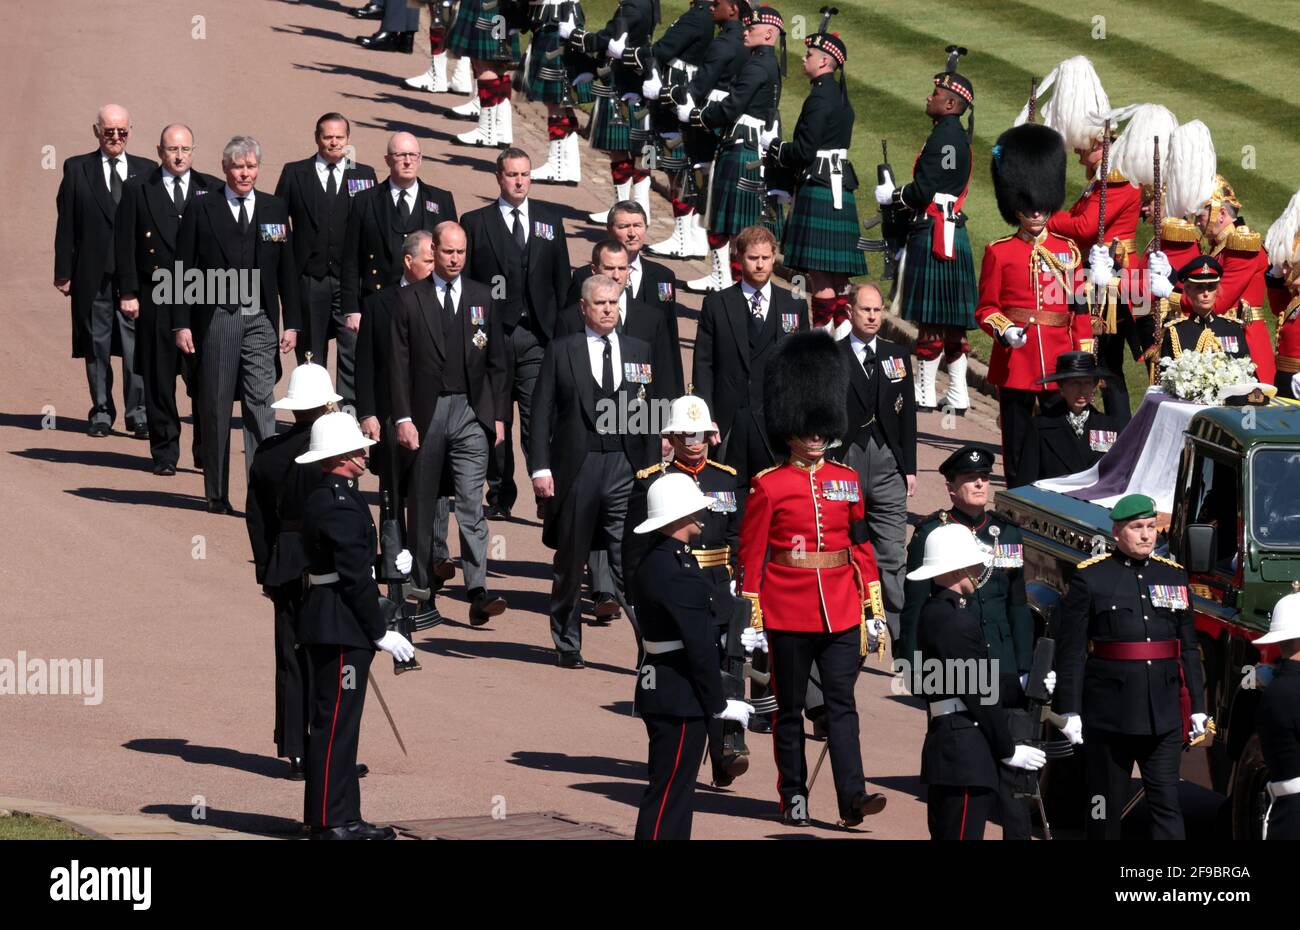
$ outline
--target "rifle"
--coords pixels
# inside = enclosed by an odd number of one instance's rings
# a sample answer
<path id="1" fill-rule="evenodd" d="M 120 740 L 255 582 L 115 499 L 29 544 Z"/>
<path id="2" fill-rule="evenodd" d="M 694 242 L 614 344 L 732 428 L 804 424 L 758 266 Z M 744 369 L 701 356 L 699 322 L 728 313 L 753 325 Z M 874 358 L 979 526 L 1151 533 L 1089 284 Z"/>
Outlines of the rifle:
<path id="1" fill-rule="evenodd" d="M 898 253 L 905 247 L 909 229 L 909 220 L 907 207 L 891 204 L 880 207 L 879 213 L 882 237 L 885 243 L 883 280 L 896 280 L 898 265 Z M 896 187 L 894 171 L 888 160 L 887 140 L 882 139 L 882 161 L 877 167 L 877 176 L 878 184 L 889 183 Z"/>
<path id="2" fill-rule="evenodd" d="M 1045 685 L 1045 678 L 1052 669 L 1055 653 L 1055 640 L 1045 636 L 1036 643 L 1025 692 L 1032 723 L 1036 730 L 1035 738 L 1029 740 L 1028 744 L 1042 749 L 1049 759 L 1069 757 L 1073 751 L 1073 746 L 1065 739 L 1048 740 L 1042 737 L 1041 724 L 1047 722 L 1062 726 L 1066 720 L 1050 710 L 1051 696 Z M 1011 793 L 1014 798 L 1029 798 L 1036 802 L 1043 825 L 1045 839 L 1053 839 L 1042 798 L 1040 774 L 1036 771 L 1021 770 L 1019 782 Z"/>
<path id="3" fill-rule="evenodd" d="M 408 613 L 402 584 L 408 577 L 397 570 L 396 559 L 402 548 L 401 536 L 396 517 L 391 504 L 390 492 L 384 491 L 381 502 L 380 552 L 382 576 L 378 579 L 387 585 L 387 596 L 381 596 L 380 603 L 389 629 L 397 631 L 409 640 L 413 639 L 415 630 L 414 621 Z M 394 657 L 394 674 L 399 675 L 405 671 L 422 669 L 418 661 L 415 657 L 401 663 Z"/>

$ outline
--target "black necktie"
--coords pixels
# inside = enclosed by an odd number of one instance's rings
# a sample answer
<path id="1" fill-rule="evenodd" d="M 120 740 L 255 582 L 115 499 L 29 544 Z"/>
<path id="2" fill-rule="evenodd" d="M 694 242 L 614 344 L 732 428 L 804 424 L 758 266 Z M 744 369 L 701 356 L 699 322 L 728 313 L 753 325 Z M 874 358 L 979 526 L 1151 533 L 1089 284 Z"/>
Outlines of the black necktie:
<path id="1" fill-rule="evenodd" d="M 122 181 L 117 169 L 120 158 L 112 158 L 110 162 L 109 185 L 112 198 L 115 204 L 120 203 L 122 192 Z"/>
<path id="2" fill-rule="evenodd" d="M 512 231 L 513 238 L 518 248 L 522 251 L 526 246 L 525 231 L 522 222 L 519 208 L 513 208 L 511 212 L 513 218 Z"/>
<path id="3" fill-rule="evenodd" d="M 185 203 L 185 199 L 180 178 L 174 176 L 172 187 L 173 202 L 178 216 L 184 212 Z"/>
<path id="4" fill-rule="evenodd" d="M 245 196 L 237 198 L 239 202 L 238 224 L 241 233 L 247 233 L 249 226 L 249 218 L 246 209 Z"/>
<path id="5" fill-rule="evenodd" d="M 446 311 L 454 318 L 457 313 L 457 308 L 454 297 L 454 283 L 448 283 L 446 287 L 444 306 Z"/>
<path id="6" fill-rule="evenodd" d="M 326 188 L 326 194 L 331 200 L 337 195 L 338 191 L 337 181 L 335 175 L 336 165 L 331 163 L 327 165 L 328 178 Z"/>
<path id="7" fill-rule="evenodd" d="M 603 351 L 602 372 L 602 391 L 611 395 L 614 391 L 614 378 L 612 360 L 612 348 L 610 340 L 608 336 L 602 336 L 601 339 L 604 345 Z"/>
<path id="8" fill-rule="evenodd" d="M 404 227 L 409 223 L 410 215 L 410 210 L 406 200 L 406 191 L 399 191 L 397 201 L 398 215 L 401 223 Z"/>
<path id="9" fill-rule="evenodd" d="M 862 365 L 865 372 L 869 378 L 873 375 L 874 369 L 874 365 L 876 357 L 870 345 L 864 346 L 862 361 Z"/>

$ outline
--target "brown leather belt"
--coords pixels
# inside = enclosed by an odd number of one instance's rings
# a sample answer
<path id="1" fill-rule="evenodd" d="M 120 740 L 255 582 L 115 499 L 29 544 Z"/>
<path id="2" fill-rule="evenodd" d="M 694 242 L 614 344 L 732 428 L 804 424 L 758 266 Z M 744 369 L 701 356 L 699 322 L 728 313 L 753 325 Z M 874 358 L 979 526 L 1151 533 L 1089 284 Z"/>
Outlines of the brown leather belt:
<path id="1" fill-rule="evenodd" d="M 1067 326 L 1070 322 L 1071 313 L 1067 312 L 1042 310 L 1037 311 L 1026 308 L 1000 308 L 1000 312 L 1019 326 L 1024 327 L 1030 325 L 1059 326 Z"/>
<path id="2" fill-rule="evenodd" d="M 717 548 L 707 549 L 696 549 L 692 551 L 700 568 L 727 566 L 730 560 L 730 550 L 729 545 Z"/>
<path id="3" fill-rule="evenodd" d="M 1300 373 L 1300 358 L 1294 358 L 1278 355 L 1276 358 L 1276 367 L 1278 371 L 1289 373 Z"/>
<path id="4" fill-rule="evenodd" d="M 769 563 L 784 567 L 813 569 L 823 569 L 840 567 L 849 563 L 849 553 L 847 549 L 843 550 L 803 552 L 796 550 L 781 550 L 772 552 L 769 558 Z"/>

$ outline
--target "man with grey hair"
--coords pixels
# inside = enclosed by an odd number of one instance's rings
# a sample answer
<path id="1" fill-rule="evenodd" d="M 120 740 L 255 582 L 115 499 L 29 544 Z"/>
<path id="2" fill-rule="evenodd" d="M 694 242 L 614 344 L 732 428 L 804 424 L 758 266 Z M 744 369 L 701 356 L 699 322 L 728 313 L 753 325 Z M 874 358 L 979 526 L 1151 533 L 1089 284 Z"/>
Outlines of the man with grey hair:
<path id="1" fill-rule="evenodd" d="M 128 179 L 148 174 L 155 166 L 154 161 L 125 153 L 130 127 L 130 116 L 125 108 L 110 103 L 99 110 L 92 129 L 99 146 L 95 151 L 66 159 L 56 202 L 58 211 L 54 247 L 54 287 L 71 301 L 73 358 L 84 359 L 91 404 L 87 418 L 89 436 L 107 437 L 116 416 L 113 394 L 112 354 L 121 355 L 125 426 L 135 438 L 149 439 L 143 381 L 135 367 L 135 322 L 116 308 L 113 279 L 116 263 L 114 244 L 114 220 Z"/>
<path id="2" fill-rule="evenodd" d="M 228 497 L 231 406 L 237 395 L 241 403 L 246 473 L 259 442 L 275 432 L 275 415 L 269 404 L 280 373 L 279 355 L 294 350 L 300 325 L 300 311 L 287 203 L 255 188 L 261 159 L 260 143 L 250 136 L 234 136 L 226 146 L 221 159 L 226 183 L 221 192 L 196 199 L 183 215 L 175 254 L 187 278 L 202 282 L 196 300 L 191 287 L 173 289 L 172 322 L 176 344 L 183 353 L 199 357 L 199 403 L 202 438 L 205 493 L 209 513 L 234 513 Z"/>
<path id="3" fill-rule="evenodd" d="M 622 568 L 622 538 L 635 472 L 659 460 L 658 424 L 648 408 L 649 401 L 671 397 L 667 379 L 657 376 L 650 344 L 616 330 L 622 285 L 600 273 L 584 282 L 580 304 L 584 320 L 584 330 L 553 338 L 547 346 L 534 392 L 531 459 L 533 491 L 543 503 L 543 543 L 555 551 L 550 611 L 552 634 L 561 668 L 583 668 L 578 598 L 583 569 L 593 548 L 607 548 L 617 595 L 635 626 L 635 618 L 625 601 Z"/>
<path id="4" fill-rule="evenodd" d="M 125 186 L 116 221 L 116 280 L 121 314 L 136 321 L 136 367 L 142 377 L 154 474 L 165 477 L 175 475 L 179 460 L 181 424 L 176 401 L 176 378 L 179 371 L 192 397 L 197 396 L 197 380 L 191 358 L 183 365 L 172 332 L 170 304 L 160 287 L 174 274 L 175 250 L 182 216 L 191 201 L 221 189 L 222 180 L 192 169 L 194 141 L 190 128 L 180 123 L 167 125 L 159 136 L 158 153 L 163 165 L 147 175 L 133 179 Z M 195 467 L 201 469 L 201 446 L 197 404 L 192 450 Z"/>

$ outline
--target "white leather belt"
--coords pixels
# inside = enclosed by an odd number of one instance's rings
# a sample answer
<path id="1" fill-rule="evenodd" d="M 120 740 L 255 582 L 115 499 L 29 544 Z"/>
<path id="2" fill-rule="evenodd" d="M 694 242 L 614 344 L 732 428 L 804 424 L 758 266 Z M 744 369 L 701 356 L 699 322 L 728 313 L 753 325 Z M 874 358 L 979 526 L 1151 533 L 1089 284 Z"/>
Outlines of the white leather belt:
<path id="1" fill-rule="evenodd" d="M 658 641 L 642 640 L 642 646 L 643 650 L 646 654 L 655 655 L 669 653 L 674 651 L 683 650 L 685 647 L 683 641 L 679 640 L 663 641 Z"/>
<path id="2" fill-rule="evenodd" d="M 968 709 L 963 700 L 959 698 L 952 698 L 929 703 L 929 714 L 931 719 L 942 716 L 960 712 L 966 712 Z"/>
<path id="3" fill-rule="evenodd" d="M 337 571 L 318 575 L 308 573 L 308 581 L 313 586 L 325 585 L 340 582 L 340 574 Z"/>
<path id="4" fill-rule="evenodd" d="M 842 208 L 843 175 L 843 163 L 847 158 L 847 149 L 834 149 L 818 150 L 815 154 L 816 159 L 828 161 L 830 164 L 828 172 L 833 198 L 834 208 L 838 210 Z"/>
<path id="5" fill-rule="evenodd" d="M 1300 777 L 1296 777 L 1288 780 L 1267 783 L 1266 789 L 1270 797 L 1275 800 L 1279 798 L 1300 794 Z"/>
<path id="6" fill-rule="evenodd" d="M 675 58 L 670 61 L 669 66 L 670 69 L 681 69 L 686 75 L 688 80 L 693 79 L 697 70 L 697 66 L 684 62 L 679 58 Z M 712 100 L 712 91 L 710 97 Z"/>

